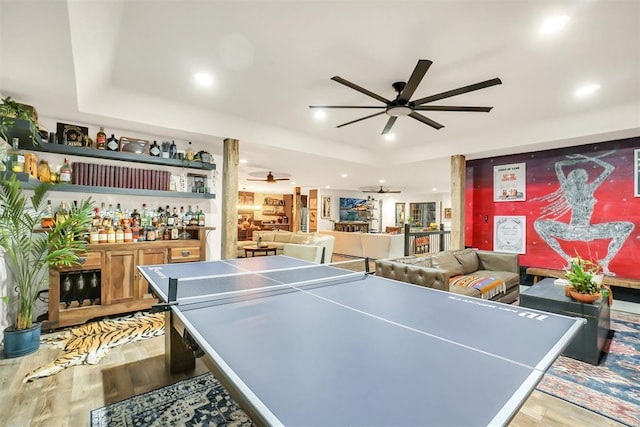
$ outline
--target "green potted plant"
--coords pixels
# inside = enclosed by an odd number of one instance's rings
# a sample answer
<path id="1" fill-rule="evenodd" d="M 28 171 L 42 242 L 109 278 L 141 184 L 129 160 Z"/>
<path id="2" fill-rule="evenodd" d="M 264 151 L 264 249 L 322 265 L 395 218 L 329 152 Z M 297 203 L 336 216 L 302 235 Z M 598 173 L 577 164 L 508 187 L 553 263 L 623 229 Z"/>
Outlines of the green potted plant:
<path id="1" fill-rule="evenodd" d="M 565 272 L 566 279 L 570 282 L 570 286 L 568 290 L 569 295 L 578 301 L 591 303 L 603 296 L 606 297 L 608 294 L 608 289 L 603 286 L 603 277 L 602 268 L 596 263 L 590 260 L 582 258 L 578 253 L 572 260 L 569 267 Z"/>
<path id="2" fill-rule="evenodd" d="M 16 136 L 19 137 L 25 135 L 33 145 L 39 145 L 36 136 L 38 130 L 37 113 L 33 107 L 16 102 L 10 97 L 5 97 L 0 105 L 0 135 L 7 143 L 11 142 L 12 137 Z"/>
<path id="3" fill-rule="evenodd" d="M 33 322 L 33 310 L 40 291 L 48 287 L 48 272 L 47 267 L 68 266 L 78 263 L 80 255 L 86 251 L 86 243 L 83 238 L 91 223 L 93 209 L 91 199 L 82 202 L 71 210 L 66 220 L 60 221 L 52 227 L 45 229 L 40 228 L 48 191 L 50 184 L 41 183 L 35 187 L 30 198 L 26 195 L 14 174 L 8 179 L 4 177 L 0 178 L 0 245 L 4 250 L 4 261 L 12 279 L 9 285 L 17 290 L 17 316 L 12 326 L 4 331 L 5 357 L 18 357 L 35 351 L 39 348 L 40 324 Z"/>

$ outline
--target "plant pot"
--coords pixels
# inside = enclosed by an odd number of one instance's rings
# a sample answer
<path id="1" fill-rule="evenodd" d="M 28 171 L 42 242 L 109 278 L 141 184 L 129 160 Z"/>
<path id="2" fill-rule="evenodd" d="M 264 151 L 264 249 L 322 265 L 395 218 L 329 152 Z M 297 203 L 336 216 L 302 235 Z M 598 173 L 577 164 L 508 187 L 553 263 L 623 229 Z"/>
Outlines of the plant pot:
<path id="1" fill-rule="evenodd" d="M 12 358 L 19 357 L 33 353 L 39 349 L 41 332 L 41 324 L 37 322 L 32 325 L 31 328 L 20 330 L 15 330 L 8 328 L 4 330 L 4 354 L 6 358 Z"/>
<path id="2" fill-rule="evenodd" d="M 590 304 L 600 299 L 601 298 L 601 294 L 600 293 L 594 294 L 584 294 L 570 289 L 569 293 L 572 298 L 579 302 Z"/>

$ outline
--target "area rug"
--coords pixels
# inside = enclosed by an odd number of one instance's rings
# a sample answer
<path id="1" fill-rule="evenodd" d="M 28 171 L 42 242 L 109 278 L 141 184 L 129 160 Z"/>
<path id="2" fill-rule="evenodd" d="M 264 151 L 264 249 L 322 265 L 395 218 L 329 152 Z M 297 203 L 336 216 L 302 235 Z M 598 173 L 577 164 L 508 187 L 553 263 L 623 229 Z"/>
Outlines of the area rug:
<path id="1" fill-rule="evenodd" d="M 206 373 L 189 379 L 97 409 L 91 411 L 90 419 L 92 427 L 172 426 L 217 426 L 240 427 L 253 425 L 246 414 L 229 395 L 212 374 Z"/>
<path id="2" fill-rule="evenodd" d="M 568 357 L 560 356 L 545 375 L 536 389 L 582 407 L 629 426 L 640 426 L 640 315 L 611 311 L 611 332 L 599 365 L 595 366 Z"/>
<path id="3" fill-rule="evenodd" d="M 62 352 L 54 361 L 27 374 L 23 381 L 25 382 L 53 375 L 69 367 L 85 364 L 97 364 L 107 353 L 112 348 L 121 345 L 159 336 L 164 334 L 164 313 L 151 314 L 143 312 L 139 312 L 132 315 L 89 323 L 43 337 L 40 342 L 62 350 Z"/>

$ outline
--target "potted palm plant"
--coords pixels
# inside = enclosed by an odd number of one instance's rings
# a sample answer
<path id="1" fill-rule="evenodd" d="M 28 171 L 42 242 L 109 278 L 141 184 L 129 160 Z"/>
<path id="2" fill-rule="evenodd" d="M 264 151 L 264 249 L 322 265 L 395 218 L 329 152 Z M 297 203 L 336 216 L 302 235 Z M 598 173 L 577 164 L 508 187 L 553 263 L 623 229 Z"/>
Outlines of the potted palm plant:
<path id="1" fill-rule="evenodd" d="M 17 357 L 34 352 L 39 348 L 40 324 L 33 321 L 33 308 L 40 292 L 48 286 L 48 272 L 47 267 L 68 266 L 78 263 L 79 257 L 86 249 L 86 243 L 82 238 L 90 226 L 92 217 L 92 204 L 91 199 L 82 202 L 71 210 L 67 218 L 46 229 L 40 228 L 46 197 L 50 184 L 41 183 L 35 187 L 30 198 L 26 195 L 15 175 L 0 177 L 0 245 L 4 250 L 4 260 L 11 277 L 10 284 L 17 292 L 17 315 L 12 326 L 4 330 L 4 348 L 6 357 Z"/>

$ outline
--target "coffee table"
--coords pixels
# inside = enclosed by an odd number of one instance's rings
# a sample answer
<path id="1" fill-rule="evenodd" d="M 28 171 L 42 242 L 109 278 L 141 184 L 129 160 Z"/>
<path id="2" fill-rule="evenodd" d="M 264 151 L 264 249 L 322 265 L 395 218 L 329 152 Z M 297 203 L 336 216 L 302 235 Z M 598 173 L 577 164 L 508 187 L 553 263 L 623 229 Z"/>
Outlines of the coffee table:
<path id="1" fill-rule="evenodd" d="M 270 252 L 273 252 L 273 255 L 276 255 L 276 247 L 274 246 L 259 247 L 255 246 L 248 246 L 244 248 L 245 253 L 245 257 L 247 257 L 250 252 L 254 257 L 256 253 L 263 253 L 268 256 Z"/>
<path id="2" fill-rule="evenodd" d="M 610 307 L 607 297 L 591 304 L 580 303 L 565 295 L 565 285 L 555 285 L 553 278 L 545 278 L 520 294 L 520 306 L 574 317 L 583 317 L 586 322 L 562 354 L 595 365 L 599 363 L 600 355 L 610 332 Z"/>

